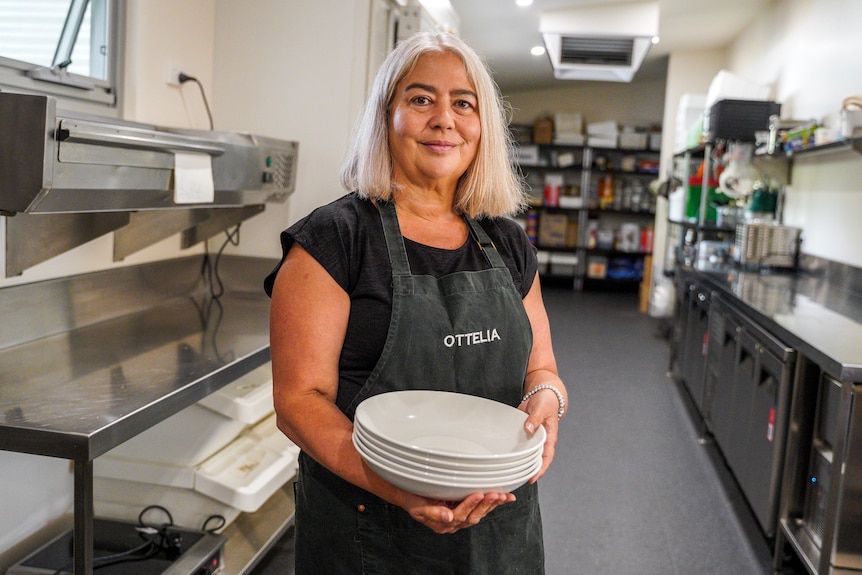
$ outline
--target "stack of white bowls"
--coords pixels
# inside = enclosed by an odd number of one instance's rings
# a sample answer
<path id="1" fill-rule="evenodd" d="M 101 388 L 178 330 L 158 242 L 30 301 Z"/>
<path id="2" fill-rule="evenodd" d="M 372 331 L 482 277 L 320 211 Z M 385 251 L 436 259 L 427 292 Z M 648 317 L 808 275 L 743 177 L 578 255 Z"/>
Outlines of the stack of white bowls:
<path id="1" fill-rule="evenodd" d="M 475 492 L 510 492 L 527 482 L 541 467 L 546 432 L 541 425 L 535 433 L 528 435 L 524 429 L 527 414 L 517 409 L 495 401 L 460 393 L 422 390 L 410 390 L 380 394 L 364 400 L 357 408 L 354 421 L 353 443 L 362 457 L 373 470 L 389 482 L 407 491 L 430 498 L 448 501 L 458 501 Z"/>

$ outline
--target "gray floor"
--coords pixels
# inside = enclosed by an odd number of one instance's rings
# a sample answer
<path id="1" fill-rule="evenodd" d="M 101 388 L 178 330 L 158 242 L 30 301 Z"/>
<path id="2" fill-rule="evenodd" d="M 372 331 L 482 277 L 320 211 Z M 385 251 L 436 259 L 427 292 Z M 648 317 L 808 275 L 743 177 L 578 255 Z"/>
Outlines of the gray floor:
<path id="1" fill-rule="evenodd" d="M 540 483 L 548 575 L 697 575 L 758 575 L 772 573 L 770 551 L 712 444 L 699 442 L 699 430 L 684 391 L 667 377 L 668 348 L 661 322 L 638 312 L 636 293 L 582 293 L 546 285 L 545 294 L 560 372 L 569 389 L 570 411 L 562 426 L 555 464 Z M 289 535 L 258 566 L 253 575 L 292 575 L 292 549 Z"/>

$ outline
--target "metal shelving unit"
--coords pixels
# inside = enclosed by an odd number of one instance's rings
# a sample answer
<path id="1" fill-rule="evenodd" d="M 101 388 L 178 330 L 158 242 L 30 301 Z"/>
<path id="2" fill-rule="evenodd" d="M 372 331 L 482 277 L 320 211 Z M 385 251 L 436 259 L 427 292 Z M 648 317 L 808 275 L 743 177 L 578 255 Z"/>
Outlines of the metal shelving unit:
<path id="1" fill-rule="evenodd" d="M 596 160 L 600 155 L 618 159 L 624 156 L 658 158 L 659 152 L 654 150 L 612 149 L 565 145 L 537 144 L 539 152 L 538 165 L 524 163 L 520 166 L 532 186 L 542 185 L 541 177 L 548 173 L 564 173 L 564 181 L 570 185 L 575 181 L 580 193 L 581 205 L 574 207 L 543 205 L 537 197 L 532 209 L 545 212 L 571 214 L 578 223 L 577 245 L 567 246 L 547 246 L 537 241 L 537 249 L 555 253 L 564 252 L 574 254 L 578 260 L 572 277 L 573 289 L 580 290 L 587 284 L 597 287 L 607 286 L 636 285 L 641 279 L 621 278 L 588 278 L 588 260 L 590 256 L 610 256 L 641 261 L 651 255 L 651 251 L 628 251 L 601 249 L 589 246 L 589 223 L 591 219 L 603 220 L 608 219 L 620 220 L 628 218 L 635 221 L 653 223 L 655 210 L 626 209 L 619 207 L 600 208 L 595 191 L 596 175 L 609 174 L 618 178 L 629 178 L 641 180 L 658 177 L 655 172 L 636 169 L 620 169 L 612 159 L 601 168 L 596 167 Z M 564 154 L 571 154 L 577 161 L 557 166 L 557 158 Z M 648 192 L 644 184 L 644 194 Z"/>
<path id="2" fill-rule="evenodd" d="M 0 444 L 3 450 L 69 459 L 74 465 L 74 574 L 93 575 L 93 461 L 107 451 L 214 392 L 270 360 L 268 329 L 269 302 L 258 282 L 274 265 L 270 259 L 223 257 L 220 268 L 226 290 L 222 298 L 213 301 L 200 280 L 201 257 L 190 257 L 5 288 L 0 307 L 6 321 L 0 332 L 0 365 L 4 365 L 3 392 L 0 396 Z M 258 515 L 242 518 L 228 530 L 228 574 L 239 575 L 250 565 L 291 525 L 293 510 L 291 494 L 275 494 Z"/>

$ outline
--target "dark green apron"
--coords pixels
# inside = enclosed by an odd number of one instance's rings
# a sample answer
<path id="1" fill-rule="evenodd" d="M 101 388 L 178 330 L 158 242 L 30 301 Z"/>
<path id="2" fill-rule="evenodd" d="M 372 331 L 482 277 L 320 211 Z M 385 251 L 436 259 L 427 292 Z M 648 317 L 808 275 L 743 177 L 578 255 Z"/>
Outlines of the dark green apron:
<path id="1" fill-rule="evenodd" d="M 467 393 L 516 406 L 520 403 L 533 334 L 522 301 L 502 258 L 483 229 L 474 220 L 467 218 L 472 239 L 479 243 L 491 269 L 454 273 L 440 278 L 411 275 L 407 255 L 393 203 L 381 203 L 380 210 L 393 273 L 392 318 L 381 358 L 346 414 L 352 419 L 359 402 L 376 394 L 407 389 L 429 389 Z M 528 484 L 514 491 L 517 501 L 497 508 L 477 525 L 446 535 L 437 534 L 412 519 L 408 513 L 339 478 L 303 453 L 296 490 L 296 575 L 462 575 L 544 574 L 544 556 L 537 486 Z"/>

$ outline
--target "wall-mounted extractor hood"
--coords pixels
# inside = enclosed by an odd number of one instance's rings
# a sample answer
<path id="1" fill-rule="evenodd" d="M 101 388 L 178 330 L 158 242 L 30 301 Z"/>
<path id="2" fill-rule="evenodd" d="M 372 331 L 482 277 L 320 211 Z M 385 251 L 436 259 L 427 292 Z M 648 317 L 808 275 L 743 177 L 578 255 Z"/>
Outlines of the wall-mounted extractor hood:
<path id="1" fill-rule="evenodd" d="M 180 232 L 184 249 L 216 235 L 264 211 L 266 202 L 284 202 L 295 187 L 299 143 L 238 132 L 172 129 L 58 111 L 56 100 L 49 96 L 0 92 L 0 215 L 4 215 L 6 240 L 5 269 L 7 278 L 105 234 L 113 232 L 115 261 Z"/>
<path id="2" fill-rule="evenodd" d="M 556 79 L 630 82 L 643 61 L 653 42 L 657 40 L 659 17 L 659 6 L 657 2 L 589 6 L 581 8 L 547 11 L 540 14 L 540 28 Z"/>
<path id="3" fill-rule="evenodd" d="M 239 207 L 271 201 L 284 201 L 294 188 L 298 143 L 240 133 L 197 130 L 178 130 L 96 117 L 87 117 L 58 111 L 56 100 L 49 96 L 4 93 L 0 97 L 0 210 L 7 213 L 49 214 L 204 208 Z"/>

